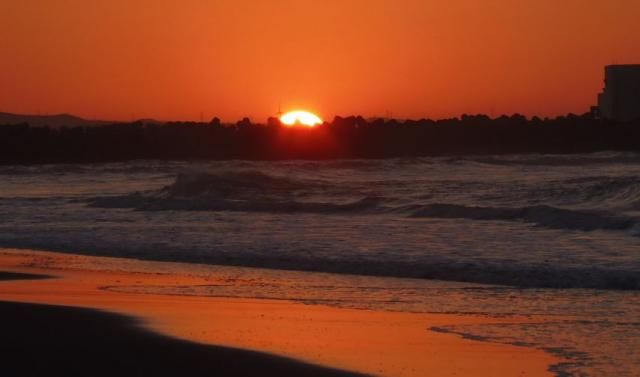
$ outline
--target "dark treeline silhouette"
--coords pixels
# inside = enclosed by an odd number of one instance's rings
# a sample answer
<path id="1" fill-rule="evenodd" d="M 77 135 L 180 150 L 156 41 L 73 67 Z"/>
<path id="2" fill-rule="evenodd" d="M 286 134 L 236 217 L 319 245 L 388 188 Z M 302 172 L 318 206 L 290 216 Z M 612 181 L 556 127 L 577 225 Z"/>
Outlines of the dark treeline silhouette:
<path id="1" fill-rule="evenodd" d="M 581 116 L 571 115 L 551 119 L 529 118 L 520 115 L 506 116 L 492 119 L 484 115 L 477 115 L 436 121 L 430 120 L 366 120 L 361 117 L 336 117 L 333 121 L 314 128 L 282 126 L 276 118 L 270 118 L 266 124 L 253 124 L 246 118 L 232 125 L 224 125 L 216 118 L 209 123 L 181 122 L 150 124 L 139 122 L 88 127 L 59 128 L 31 127 L 27 124 L 8 125 L 0 126 L 0 163 L 34 163 L 118 161 L 138 159 L 184 160 L 205 159 L 306 159 L 373 158 L 453 154 L 560 153 L 581 153 L 608 150 L 640 151 L 640 122 L 620 123 L 605 121 L 586 114 Z"/>

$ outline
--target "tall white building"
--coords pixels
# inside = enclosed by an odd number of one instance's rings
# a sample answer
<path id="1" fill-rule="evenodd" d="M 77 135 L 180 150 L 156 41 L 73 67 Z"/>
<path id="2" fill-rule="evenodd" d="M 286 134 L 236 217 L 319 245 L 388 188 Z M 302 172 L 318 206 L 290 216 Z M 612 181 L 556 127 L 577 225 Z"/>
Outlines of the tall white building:
<path id="1" fill-rule="evenodd" d="M 605 87 L 603 91 L 598 97 L 598 106 L 601 117 L 605 119 L 625 122 L 635 120 L 640 120 L 640 64 L 638 65 L 610 65 L 605 67 Z"/>

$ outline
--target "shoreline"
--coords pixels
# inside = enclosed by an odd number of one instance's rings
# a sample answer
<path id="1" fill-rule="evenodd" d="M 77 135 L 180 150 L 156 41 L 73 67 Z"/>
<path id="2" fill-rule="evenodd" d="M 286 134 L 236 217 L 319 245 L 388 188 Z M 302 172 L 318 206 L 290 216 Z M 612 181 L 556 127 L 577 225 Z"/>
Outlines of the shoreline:
<path id="1" fill-rule="evenodd" d="M 314 365 L 270 354 L 218 346 L 200 344 L 170 337 L 141 328 L 135 318 L 83 308 L 0 301 L 0 330 L 4 336 L 0 349 L 1 353 L 12 356 L 4 360 L 0 368 L 4 376 L 44 375 L 51 376 L 84 376 L 88 374 L 95 376 L 168 376 L 191 375 L 240 376 L 259 375 L 264 376 L 355 377 L 364 375 Z"/>
<path id="2" fill-rule="evenodd" d="M 121 292 L 103 288 L 117 286 L 160 286 L 164 284 L 187 286 L 218 283 L 215 276 L 202 277 L 187 273 L 168 273 L 157 268 L 164 263 L 126 260 L 127 265 L 138 266 L 138 272 L 120 271 L 107 263 L 118 264 L 119 258 L 90 257 L 24 250 L 0 249 L 0 271 L 16 273 L 50 275 L 53 279 L 0 281 L 0 300 L 7 301 L 90 308 L 120 314 L 139 319 L 146 330 L 184 341 L 262 352 L 317 365 L 369 374 L 387 376 L 508 375 L 553 376 L 549 368 L 562 360 L 557 357 L 536 349 L 464 339 L 456 335 L 438 333 L 428 329 L 436 326 L 475 323 L 516 322 L 517 318 L 504 319 L 446 314 L 424 314 L 336 308 L 281 300 L 187 296 Z M 82 263 L 90 268 L 81 268 Z"/>

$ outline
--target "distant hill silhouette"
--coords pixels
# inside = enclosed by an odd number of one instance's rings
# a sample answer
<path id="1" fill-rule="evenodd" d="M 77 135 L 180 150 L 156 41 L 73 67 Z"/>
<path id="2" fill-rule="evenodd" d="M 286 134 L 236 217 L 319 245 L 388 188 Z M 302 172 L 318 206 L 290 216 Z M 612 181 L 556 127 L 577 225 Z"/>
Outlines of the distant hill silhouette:
<path id="1" fill-rule="evenodd" d="M 65 126 L 67 127 L 90 126 L 103 125 L 111 122 L 96 120 L 88 120 L 73 115 L 67 114 L 43 115 L 36 115 L 16 114 L 0 112 L 0 124 L 8 125 L 26 123 L 34 127 L 48 127 L 57 128 Z"/>
<path id="2" fill-rule="evenodd" d="M 282 126 L 277 118 L 269 118 L 265 124 L 254 124 L 247 117 L 234 124 L 222 124 L 217 117 L 210 122 L 173 122 L 161 123 L 151 120 L 128 123 L 97 123 L 70 116 L 60 116 L 55 123 L 49 118 L 49 127 L 34 126 L 31 122 L 15 122 L 20 118 L 11 118 L 7 125 L 0 125 L 0 163 L 102 162 L 141 159 L 174 160 L 209 160 L 232 159 L 263 160 L 303 159 L 382 158 L 418 156 L 480 154 L 535 153 L 586 153 L 607 150 L 640 151 L 640 121 L 622 123 L 598 119 L 592 113 L 581 115 L 572 114 L 551 119 L 527 118 L 518 114 L 493 118 L 483 115 L 464 115 L 459 118 L 436 120 L 427 119 L 399 121 L 392 119 L 365 119 L 360 116 L 338 117 L 315 128 Z"/>

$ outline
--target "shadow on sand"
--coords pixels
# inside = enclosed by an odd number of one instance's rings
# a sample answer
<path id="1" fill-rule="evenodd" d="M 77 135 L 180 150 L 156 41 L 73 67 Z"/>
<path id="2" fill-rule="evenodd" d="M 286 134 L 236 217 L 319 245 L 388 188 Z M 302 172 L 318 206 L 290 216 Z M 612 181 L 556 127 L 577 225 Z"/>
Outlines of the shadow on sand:
<path id="1" fill-rule="evenodd" d="M 157 334 L 143 329 L 137 320 L 124 316 L 93 310 L 69 307 L 7 302 L 0 302 L 0 333 L 2 337 L 0 348 L 2 359 L 0 366 L 0 375 L 7 377 L 20 376 L 146 376 L 150 377 L 171 376 L 333 376 L 357 376 L 357 374 L 312 365 L 290 359 L 252 351 L 193 343 Z M 12 275 L 2 272 L 0 277 L 7 279 Z M 12 278 L 25 278 L 16 275 Z"/>

